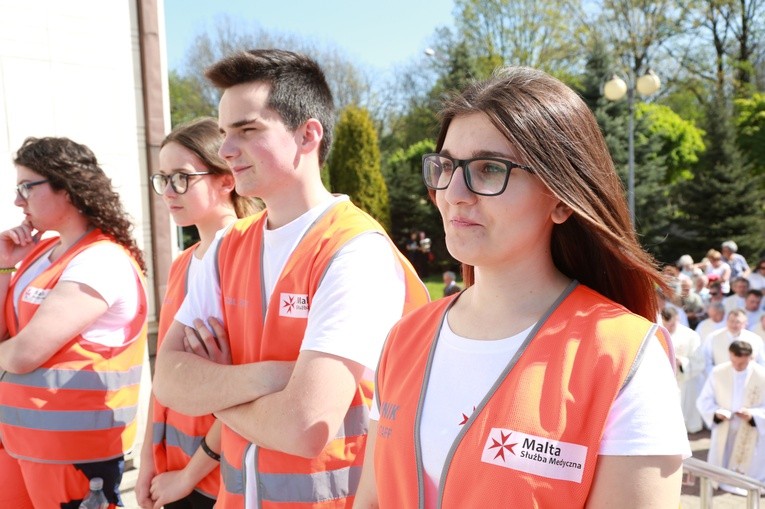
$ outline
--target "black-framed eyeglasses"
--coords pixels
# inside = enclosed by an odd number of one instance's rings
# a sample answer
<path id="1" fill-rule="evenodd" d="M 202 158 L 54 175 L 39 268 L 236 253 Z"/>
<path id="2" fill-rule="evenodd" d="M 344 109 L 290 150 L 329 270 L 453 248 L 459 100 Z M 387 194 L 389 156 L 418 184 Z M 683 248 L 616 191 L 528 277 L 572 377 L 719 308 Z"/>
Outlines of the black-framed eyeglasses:
<path id="1" fill-rule="evenodd" d="M 422 160 L 423 166 L 423 179 L 426 186 L 434 190 L 445 190 L 451 182 L 455 170 L 459 167 L 463 167 L 463 174 L 466 186 L 473 193 L 484 196 L 494 196 L 502 194 L 506 189 L 509 177 L 513 168 L 518 168 L 531 172 L 532 168 L 502 158 L 486 157 L 463 159 L 457 159 L 436 153 L 423 154 Z"/>
<path id="2" fill-rule="evenodd" d="M 37 181 L 27 182 L 20 184 L 16 186 L 16 192 L 18 197 L 25 201 L 29 198 L 30 194 L 30 190 L 35 186 L 48 182 L 48 179 L 43 179 Z"/>
<path id="3" fill-rule="evenodd" d="M 153 191 L 159 195 L 163 195 L 166 191 L 167 185 L 169 183 L 176 194 L 183 194 L 187 192 L 188 188 L 189 177 L 205 175 L 213 173 L 208 171 L 206 172 L 192 172 L 188 173 L 180 172 L 173 173 L 169 175 L 161 174 L 153 174 L 150 179 Z"/>

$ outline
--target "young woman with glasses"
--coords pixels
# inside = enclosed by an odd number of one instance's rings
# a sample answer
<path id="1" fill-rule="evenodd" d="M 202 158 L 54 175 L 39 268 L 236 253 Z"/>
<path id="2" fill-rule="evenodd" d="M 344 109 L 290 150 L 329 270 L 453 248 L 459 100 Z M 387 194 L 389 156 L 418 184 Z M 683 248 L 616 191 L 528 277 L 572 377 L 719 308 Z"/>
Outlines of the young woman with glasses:
<path id="1" fill-rule="evenodd" d="M 5 305 L 0 324 L 0 370 L 5 371 L 0 382 L 0 473 L 0 507 L 76 507 L 89 491 L 89 478 L 102 477 L 105 496 L 113 507 L 120 502 L 119 487 L 124 467 L 123 454 L 134 444 L 140 375 L 145 352 L 147 308 L 143 256 L 132 235 L 132 224 L 110 182 L 90 149 L 67 138 L 27 138 L 15 156 L 17 180 L 15 205 L 22 208 L 25 218 L 20 225 L 0 233 L 0 293 Z M 43 240 L 41 234 L 56 232 Z"/>
<path id="2" fill-rule="evenodd" d="M 423 157 L 423 177 L 443 218 L 449 253 L 463 264 L 465 291 L 432 303 L 405 316 L 390 332 L 379 364 L 366 459 L 355 507 L 527 507 L 678 507 L 683 456 L 690 455 L 673 369 L 674 360 L 667 333 L 652 322 L 656 319 L 655 286 L 667 288 L 649 255 L 640 247 L 630 221 L 622 187 L 597 124 L 584 102 L 570 89 L 545 73 L 525 68 L 505 68 L 488 81 L 472 85 L 444 105 L 436 152 Z"/>
<path id="3" fill-rule="evenodd" d="M 159 156 L 159 172 L 151 177 L 153 191 L 161 196 L 178 226 L 196 226 L 201 240 L 184 251 L 171 265 L 168 284 L 159 319 L 158 342 L 162 340 L 185 296 L 187 281 L 192 279 L 216 233 L 240 217 L 244 217 L 258 210 L 254 200 L 237 195 L 234 186 L 234 178 L 225 162 L 217 153 L 222 140 L 216 120 L 209 118 L 201 118 L 175 128 L 163 141 Z M 136 486 L 136 496 L 141 507 L 154 507 L 202 509 L 214 507 L 220 480 L 218 457 L 220 450 L 220 429 L 212 415 L 193 417 L 181 414 L 160 404 L 152 398 L 152 409 L 142 450 L 139 475 Z"/>

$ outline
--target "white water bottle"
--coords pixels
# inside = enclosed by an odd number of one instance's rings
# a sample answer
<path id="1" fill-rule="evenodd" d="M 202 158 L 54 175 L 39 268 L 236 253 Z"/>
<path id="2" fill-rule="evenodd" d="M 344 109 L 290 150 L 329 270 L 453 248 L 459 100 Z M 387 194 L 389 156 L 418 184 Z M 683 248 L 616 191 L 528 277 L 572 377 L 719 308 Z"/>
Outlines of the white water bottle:
<path id="1" fill-rule="evenodd" d="M 90 491 L 83 501 L 81 503 L 79 507 L 81 509 L 106 509 L 109 507 L 109 503 L 103 491 L 103 479 L 98 477 L 90 479 L 89 485 Z"/>

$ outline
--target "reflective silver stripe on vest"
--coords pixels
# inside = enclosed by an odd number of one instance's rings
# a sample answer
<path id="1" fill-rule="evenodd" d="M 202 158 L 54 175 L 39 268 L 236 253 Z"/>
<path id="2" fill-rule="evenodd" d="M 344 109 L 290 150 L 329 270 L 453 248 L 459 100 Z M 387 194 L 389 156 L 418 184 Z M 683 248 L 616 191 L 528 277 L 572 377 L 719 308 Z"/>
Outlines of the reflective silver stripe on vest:
<path id="1" fill-rule="evenodd" d="M 336 439 L 366 435 L 368 431 L 369 410 L 366 404 L 362 403 L 349 409 L 334 439 Z"/>
<path id="2" fill-rule="evenodd" d="M 349 467 L 328 472 L 319 472 L 311 474 L 258 474 L 258 492 L 261 499 L 275 501 L 306 501 L 311 502 L 345 497 L 355 494 L 359 479 L 360 467 Z M 368 430 L 368 420 L 369 410 L 365 403 L 357 406 L 350 408 L 335 438 L 355 437 L 366 434 Z M 227 492 L 244 495 L 244 473 L 239 469 L 235 468 L 227 461 L 224 453 L 220 461 L 221 476 Z M 285 499 L 286 494 L 280 492 L 284 486 L 288 486 L 291 494 L 302 497 L 296 499 L 291 495 Z"/>
<path id="3" fill-rule="evenodd" d="M 153 444 L 160 444 L 164 441 L 166 445 L 180 448 L 189 457 L 193 456 L 202 441 L 203 436 L 188 435 L 184 433 L 176 427 L 165 423 L 154 423 L 152 428 L 153 434 Z"/>
<path id="4" fill-rule="evenodd" d="M 138 385 L 140 381 L 142 366 L 138 365 L 133 367 L 126 371 L 81 371 L 65 369 L 58 369 L 40 368 L 26 374 L 20 374 L 6 373 L 2 380 L 7 383 L 31 387 L 55 389 L 88 390 L 100 390 L 115 391 L 133 385 Z"/>
<path id="5" fill-rule="evenodd" d="M 353 466 L 340 469 L 309 474 L 266 474 L 262 472 L 258 474 L 258 495 L 261 500 L 271 502 L 294 502 L 301 503 L 320 502 L 343 498 L 355 495 L 359 482 L 361 471 L 361 466 Z"/>
<path id="6" fill-rule="evenodd" d="M 0 406 L 0 421 L 7 425 L 16 426 L 29 429 L 48 431 L 87 431 L 104 430 L 124 427 L 134 420 L 137 412 L 137 405 L 129 407 L 108 410 L 58 411 L 50 411 L 35 409 L 27 409 L 5 406 Z"/>
<path id="7" fill-rule="evenodd" d="M 225 454 L 222 454 L 220 462 L 220 470 L 223 483 L 227 492 L 235 494 L 244 495 L 244 475 L 241 470 L 232 466 L 226 459 Z"/>
<path id="8" fill-rule="evenodd" d="M 160 444 L 164 441 L 165 431 L 165 423 L 158 423 L 154 422 L 152 426 L 152 442 L 155 446 Z"/>

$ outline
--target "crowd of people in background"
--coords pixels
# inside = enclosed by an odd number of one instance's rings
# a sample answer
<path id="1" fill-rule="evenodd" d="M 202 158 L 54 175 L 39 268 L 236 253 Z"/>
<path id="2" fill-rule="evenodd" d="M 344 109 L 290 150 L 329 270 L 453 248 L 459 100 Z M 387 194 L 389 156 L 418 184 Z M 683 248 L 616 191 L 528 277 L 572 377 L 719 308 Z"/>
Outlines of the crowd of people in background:
<path id="1" fill-rule="evenodd" d="M 735 470 L 765 483 L 765 454 L 750 454 L 765 445 L 765 438 L 759 439 L 765 432 L 765 307 L 763 300 L 765 285 L 765 257 L 751 267 L 732 239 L 722 243 L 720 250 L 710 249 L 702 260 L 696 263 L 688 253 L 680 257 L 676 264 L 665 265 L 664 272 L 669 279 L 671 295 L 658 294 L 660 313 L 659 321 L 670 332 L 676 356 L 676 378 L 681 391 L 681 403 L 687 431 L 694 434 L 706 427 L 712 430 L 712 439 L 708 462 Z M 744 495 L 743 489 L 721 484 L 722 489 Z"/>
<path id="2" fill-rule="evenodd" d="M 431 240 L 424 231 L 415 231 L 411 232 L 405 244 L 405 249 L 406 255 L 412 265 L 415 269 L 419 277 L 424 278 L 430 274 L 432 265 L 434 261 L 434 255 L 432 252 L 432 244 Z"/>

